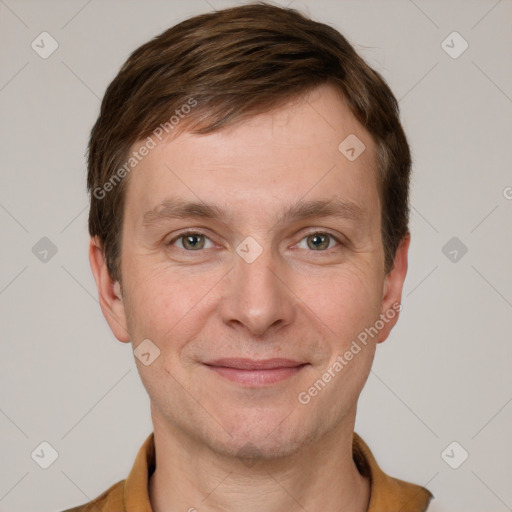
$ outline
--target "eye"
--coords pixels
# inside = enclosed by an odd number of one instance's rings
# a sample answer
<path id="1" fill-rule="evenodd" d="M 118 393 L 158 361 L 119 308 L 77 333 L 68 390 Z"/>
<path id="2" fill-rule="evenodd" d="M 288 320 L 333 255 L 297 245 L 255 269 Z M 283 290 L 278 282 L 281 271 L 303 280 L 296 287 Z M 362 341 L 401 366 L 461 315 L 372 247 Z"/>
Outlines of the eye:
<path id="1" fill-rule="evenodd" d="M 175 245 L 175 243 L 180 242 L 179 248 L 188 251 L 196 251 L 213 247 L 211 240 L 205 235 L 201 233 L 197 232 L 186 232 L 169 242 L 168 246 Z M 206 247 L 207 241 L 210 241 L 210 246 Z"/>
<path id="2" fill-rule="evenodd" d="M 319 251 L 323 252 L 333 247 L 337 242 L 339 245 L 339 241 L 332 235 L 328 233 L 322 232 L 315 232 L 309 234 L 300 241 L 298 245 L 299 248 L 306 248 L 310 249 L 314 251 Z M 305 241 L 306 247 L 300 245 Z M 330 243 L 334 240 L 334 244 Z"/>

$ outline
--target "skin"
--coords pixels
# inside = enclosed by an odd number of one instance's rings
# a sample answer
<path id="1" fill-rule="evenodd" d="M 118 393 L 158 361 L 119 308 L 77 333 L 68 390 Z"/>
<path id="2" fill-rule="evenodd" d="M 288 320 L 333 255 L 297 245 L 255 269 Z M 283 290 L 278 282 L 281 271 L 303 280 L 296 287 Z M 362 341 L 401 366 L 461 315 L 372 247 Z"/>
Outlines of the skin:
<path id="1" fill-rule="evenodd" d="M 299 392 L 307 391 L 363 331 L 399 302 L 407 269 L 408 235 L 398 248 L 393 269 L 386 275 L 381 234 L 381 208 L 375 171 L 375 144 L 333 88 L 325 84 L 286 105 L 215 133 L 199 136 L 186 132 L 160 143 L 139 164 L 129 177 L 122 237 L 122 289 L 109 275 L 98 240 L 91 239 L 90 260 L 104 314 L 116 338 L 135 347 L 148 338 L 160 349 L 160 355 L 149 367 L 135 359 L 143 383 L 149 393 L 156 448 L 157 468 L 150 480 L 150 499 L 155 512 L 196 509 L 202 511 L 366 511 L 370 492 L 369 482 L 360 475 L 352 459 L 352 439 L 358 398 L 368 376 L 377 344 L 385 340 L 398 318 L 397 313 L 306 406 L 298 401 Z M 215 373 L 202 363 L 223 357 L 243 357 L 252 359 L 287 358 L 310 363 L 290 378 L 264 387 L 244 387 Z M 144 227 L 144 215 L 169 197 L 212 203 L 225 210 L 225 218 L 167 218 Z M 338 199 L 358 205 L 359 217 L 335 216 L 283 220 L 281 211 L 298 201 Z M 367 149 L 352 163 L 337 148 L 350 133 L 363 141 Z M 264 251 L 249 264 L 235 250 L 248 235 L 255 239 Z M 179 235 L 188 230 L 201 233 L 192 249 Z M 334 239 L 314 237 L 315 232 L 333 235 Z"/>

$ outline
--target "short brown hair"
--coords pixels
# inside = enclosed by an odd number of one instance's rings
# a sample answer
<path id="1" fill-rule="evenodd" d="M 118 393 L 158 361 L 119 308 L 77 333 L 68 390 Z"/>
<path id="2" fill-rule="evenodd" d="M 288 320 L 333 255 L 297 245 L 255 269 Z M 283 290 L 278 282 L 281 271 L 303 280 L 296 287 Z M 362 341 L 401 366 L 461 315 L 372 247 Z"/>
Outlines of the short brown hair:
<path id="1" fill-rule="evenodd" d="M 88 154 L 88 190 L 91 195 L 89 230 L 91 236 L 98 236 L 112 279 L 120 280 L 120 250 L 126 182 L 128 152 L 134 143 L 150 136 L 159 126 L 199 134 L 209 133 L 266 111 L 321 84 L 332 84 L 342 95 L 354 116 L 371 133 L 377 149 L 377 169 L 382 210 L 382 236 L 387 272 L 392 268 L 396 249 L 408 230 L 409 207 L 408 203 L 411 160 L 409 147 L 399 119 L 398 102 L 380 74 L 367 65 L 342 34 L 328 25 L 314 21 L 295 10 L 261 3 L 255 3 L 196 16 L 186 20 L 167 30 L 134 51 L 109 86 L 102 101 L 100 114 L 91 132 Z M 185 116 L 181 110 L 186 104 L 195 106 Z M 178 113 L 181 121 L 175 126 L 169 120 Z"/>

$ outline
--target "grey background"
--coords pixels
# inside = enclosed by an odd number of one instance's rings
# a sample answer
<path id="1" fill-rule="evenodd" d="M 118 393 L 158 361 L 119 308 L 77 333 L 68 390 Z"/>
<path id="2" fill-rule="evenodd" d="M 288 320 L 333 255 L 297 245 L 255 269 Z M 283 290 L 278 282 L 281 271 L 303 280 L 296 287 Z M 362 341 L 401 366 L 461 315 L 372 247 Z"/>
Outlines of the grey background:
<path id="1" fill-rule="evenodd" d="M 511 152 L 512 68 L 511 1 L 293 1 L 290 5 L 338 28 L 370 64 L 383 74 L 400 100 L 403 121 L 414 155 L 410 266 L 405 286 L 402 316 L 390 339 L 379 346 L 373 370 L 360 401 L 356 430 L 367 441 L 382 468 L 391 475 L 428 486 L 435 496 L 429 511 L 512 511 L 512 400 L 511 371 L 512 245 L 510 236 L 512 199 Z M 85 150 L 90 129 L 97 116 L 101 96 L 130 52 L 147 40 L 188 16 L 236 4 L 217 0 L 159 1 L 44 1 L 0 0 L 0 50 L 1 164 L 0 215 L 2 232 L 0 284 L 1 340 L 0 432 L 1 436 L 0 510 L 56 511 L 87 501 L 127 476 L 140 445 L 151 431 L 148 399 L 138 377 L 130 347 L 115 341 L 101 313 L 87 257 L 87 197 L 85 189 Z M 42 59 L 30 46 L 43 30 L 49 32 L 60 46 L 48 59 Z M 45 440 L 58 451 L 58 459 L 44 471 L 30 455 Z M 468 460 L 453 470 L 440 455 L 455 440 L 470 454 Z M 456 60 L 446 53 L 440 43 L 456 30 L 470 45 Z M 58 248 L 44 263 L 31 250 L 45 236 Z M 444 252 L 457 250 L 457 261 L 453 262 L 441 250 L 453 236 L 461 240 Z M 449 460 L 461 460 L 461 448 L 456 447 Z M 448 44 L 460 49 L 460 40 Z M 468 248 L 462 257 L 460 242 Z"/>

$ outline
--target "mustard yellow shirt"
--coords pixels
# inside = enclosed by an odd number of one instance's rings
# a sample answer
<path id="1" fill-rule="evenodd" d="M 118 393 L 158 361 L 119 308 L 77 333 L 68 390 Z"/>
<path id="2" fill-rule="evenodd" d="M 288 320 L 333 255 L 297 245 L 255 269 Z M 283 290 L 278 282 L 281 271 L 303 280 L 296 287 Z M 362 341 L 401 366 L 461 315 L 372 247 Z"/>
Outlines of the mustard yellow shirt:
<path id="1" fill-rule="evenodd" d="M 353 458 L 360 473 L 365 477 L 369 478 L 371 485 L 371 494 L 368 512 L 425 512 L 433 496 L 430 491 L 418 485 L 390 477 L 381 470 L 367 445 L 355 432 L 353 438 Z M 114 485 L 90 502 L 62 512 L 152 512 L 148 491 L 149 479 L 155 468 L 155 455 L 154 434 L 151 433 L 140 449 L 128 477 Z"/>

